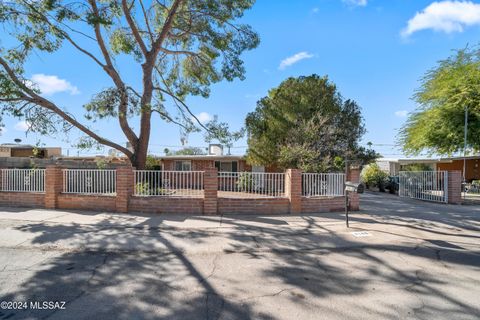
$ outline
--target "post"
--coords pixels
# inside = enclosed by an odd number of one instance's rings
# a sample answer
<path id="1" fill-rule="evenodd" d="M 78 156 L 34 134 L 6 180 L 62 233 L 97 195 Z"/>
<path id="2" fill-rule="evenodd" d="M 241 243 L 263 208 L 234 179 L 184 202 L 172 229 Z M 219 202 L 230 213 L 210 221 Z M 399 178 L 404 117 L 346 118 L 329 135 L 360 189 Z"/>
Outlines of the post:
<path id="1" fill-rule="evenodd" d="M 447 202 L 450 204 L 461 204 L 462 202 L 461 191 L 462 193 L 462 172 L 460 171 L 449 171 L 447 176 L 448 178 L 448 184 L 447 197 Z"/>
<path id="2" fill-rule="evenodd" d="M 356 183 L 360 182 L 360 167 L 358 166 L 350 166 L 347 171 L 346 180 L 347 181 L 355 182 Z M 350 210 L 355 211 L 361 210 L 360 209 L 360 197 L 358 193 L 350 193 L 349 196 L 349 206 Z"/>
<path id="3" fill-rule="evenodd" d="M 45 173 L 45 208 L 50 209 L 56 209 L 58 206 L 58 195 L 62 192 L 63 186 L 63 168 L 58 166 L 52 165 L 54 166 L 47 166 Z"/>
<path id="4" fill-rule="evenodd" d="M 285 196 L 289 199 L 290 205 L 290 214 L 300 214 L 302 211 L 302 170 L 298 169 L 287 169 L 285 175 Z"/>
<path id="5" fill-rule="evenodd" d="M 129 166 L 121 166 L 116 169 L 116 200 L 115 198 L 116 211 L 122 213 L 127 213 L 129 208 L 129 200 L 133 193 L 134 180 L 133 173 L 133 168 Z"/>
<path id="6" fill-rule="evenodd" d="M 218 173 L 216 168 L 207 168 L 204 172 L 204 194 L 203 215 L 213 215 L 217 214 L 218 187 Z"/>

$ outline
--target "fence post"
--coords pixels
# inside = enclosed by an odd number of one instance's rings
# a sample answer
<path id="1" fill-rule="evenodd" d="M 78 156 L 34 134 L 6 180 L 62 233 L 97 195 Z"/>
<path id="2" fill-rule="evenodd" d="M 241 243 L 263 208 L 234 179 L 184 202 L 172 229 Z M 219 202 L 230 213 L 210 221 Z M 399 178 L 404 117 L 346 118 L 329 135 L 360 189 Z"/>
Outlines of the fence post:
<path id="1" fill-rule="evenodd" d="M 356 166 L 350 166 L 347 172 L 347 176 L 345 177 L 345 181 L 356 182 L 360 182 L 360 167 Z M 350 201 L 350 210 L 355 211 L 356 211 L 360 210 L 360 196 L 358 193 L 354 192 L 350 192 L 348 196 Z"/>
<path id="2" fill-rule="evenodd" d="M 47 166 L 45 172 L 45 208 L 50 209 L 56 209 L 58 206 L 58 195 L 62 192 L 63 184 L 63 174 L 62 167 L 53 165 L 54 166 Z"/>
<path id="3" fill-rule="evenodd" d="M 133 192 L 134 179 L 133 176 L 133 168 L 129 166 L 121 166 L 116 169 L 116 198 L 115 203 L 117 212 L 127 213 L 129 208 L 129 200 Z"/>
<path id="4" fill-rule="evenodd" d="M 213 215 L 217 214 L 218 186 L 218 173 L 216 168 L 207 168 L 204 172 L 204 201 L 203 214 L 208 215 Z"/>
<path id="5" fill-rule="evenodd" d="M 462 190 L 462 172 L 460 171 L 448 171 L 448 189 L 447 193 L 448 195 L 448 199 L 447 199 L 449 204 L 461 204 L 462 202 L 462 198 L 461 194 Z"/>
<path id="6" fill-rule="evenodd" d="M 300 214 L 302 211 L 302 170 L 298 169 L 287 169 L 285 175 L 285 196 L 289 199 L 290 205 L 290 214 Z"/>

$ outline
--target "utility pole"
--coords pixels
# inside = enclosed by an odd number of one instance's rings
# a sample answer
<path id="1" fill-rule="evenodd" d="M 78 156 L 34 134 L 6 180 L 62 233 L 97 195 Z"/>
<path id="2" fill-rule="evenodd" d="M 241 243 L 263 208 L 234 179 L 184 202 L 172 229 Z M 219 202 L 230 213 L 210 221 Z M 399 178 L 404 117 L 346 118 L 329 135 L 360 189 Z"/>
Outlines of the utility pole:
<path id="1" fill-rule="evenodd" d="M 466 164 L 467 148 L 468 142 L 467 144 L 468 128 L 468 106 L 466 106 L 465 109 L 465 113 L 464 132 L 464 150 L 463 154 L 464 158 L 463 169 L 463 183 L 466 184 Z"/>

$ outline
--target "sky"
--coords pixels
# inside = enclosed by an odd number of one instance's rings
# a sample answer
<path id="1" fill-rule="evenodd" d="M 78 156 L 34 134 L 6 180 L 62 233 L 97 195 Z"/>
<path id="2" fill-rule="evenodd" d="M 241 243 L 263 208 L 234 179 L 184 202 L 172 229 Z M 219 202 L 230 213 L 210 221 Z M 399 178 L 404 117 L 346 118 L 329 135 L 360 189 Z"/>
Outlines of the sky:
<path id="1" fill-rule="evenodd" d="M 210 98 L 190 98 L 188 103 L 195 114 L 205 121 L 216 115 L 235 130 L 244 126 L 245 116 L 255 109 L 257 101 L 288 77 L 314 74 L 327 75 L 336 85 L 344 98 L 355 100 L 361 106 L 367 132 L 361 144 L 371 142 L 376 150 L 386 157 L 403 157 L 402 152 L 395 145 L 399 129 L 416 106 L 411 97 L 419 86 L 419 79 L 439 61 L 453 54 L 453 50 L 478 43 L 480 27 L 480 1 L 382 0 L 257 0 L 256 4 L 242 17 L 241 22 L 250 24 L 260 35 L 261 41 L 259 47 L 243 55 L 246 71 L 246 79 L 212 85 Z M 52 55 L 34 55 L 25 69 L 31 80 L 37 83 L 45 96 L 53 100 L 81 119 L 83 105 L 100 89 L 111 86 L 110 81 L 89 60 L 79 57 L 73 49 L 66 47 Z M 19 119 L 7 118 L 0 139 L 0 143 L 12 143 L 15 138 L 22 138 L 22 143 L 41 144 L 47 146 L 61 146 L 68 155 L 89 155 L 106 153 L 109 149 L 84 151 L 71 147 L 80 134 L 72 131 L 68 136 L 47 137 L 25 132 L 29 125 Z M 157 118 L 153 123 L 150 150 L 151 154 L 162 154 L 165 147 L 173 150 L 181 148 L 180 129 Z M 121 144 L 127 142 L 114 120 L 95 126 L 96 131 Z M 188 138 L 187 146 L 207 147 L 202 134 L 191 134 Z M 127 78 L 139 77 L 138 66 L 126 63 L 121 70 Z M 246 148 L 246 139 L 236 142 L 231 151 L 235 154 L 243 154 Z"/>

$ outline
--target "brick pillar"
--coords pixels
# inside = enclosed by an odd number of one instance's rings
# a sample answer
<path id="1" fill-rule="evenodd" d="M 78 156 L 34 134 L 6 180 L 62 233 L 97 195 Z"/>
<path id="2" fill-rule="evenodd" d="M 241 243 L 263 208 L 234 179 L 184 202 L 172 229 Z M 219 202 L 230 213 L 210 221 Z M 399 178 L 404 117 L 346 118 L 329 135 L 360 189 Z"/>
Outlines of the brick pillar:
<path id="1" fill-rule="evenodd" d="M 45 208 L 50 209 L 56 209 L 58 206 L 58 195 L 62 192 L 63 186 L 63 174 L 62 167 L 56 166 L 47 166 L 45 173 Z"/>
<path id="2" fill-rule="evenodd" d="M 448 203 L 451 204 L 461 204 L 462 202 L 461 192 L 462 188 L 462 172 L 460 171 L 449 171 L 448 174 Z"/>
<path id="3" fill-rule="evenodd" d="M 302 211 L 302 170 L 298 169 L 287 169 L 285 177 L 285 196 L 289 199 L 290 205 L 290 214 L 300 214 Z"/>
<path id="4" fill-rule="evenodd" d="M 116 207 L 116 211 L 122 213 L 127 213 L 129 208 L 129 199 L 133 193 L 134 181 L 133 172 L 133 168 L 129 166 L 121 166 L 116 169 L 116 201 L 115 199 Z"/>
<path id="5" fill-rule="evenodd" d="M 347 177 L 347 181 L 356 182 L 360 182 L 360 168 L 358 167 L 350 167 L 348 171 Z"/>
<path id="6" fill-rule="evenodd" d="M 352 182 L 360 182 L 360 168 L 356 166 L 355 167 L 351 166 L 348 170 L 346 180 Z M 355 211 L 361 210 L 360 209 L 360 198 L 359 194 L 355 193 L 349 193 L 349 196 L 350 210 Z"/>
<path id="7" fill-rule="evenodd" d="M 218 190 L 218 173 L 216 168 L 207 168 L 204 172 L 204 199 L 203 214 L 208 215 L 213 215 L 217 214 Z"/>

